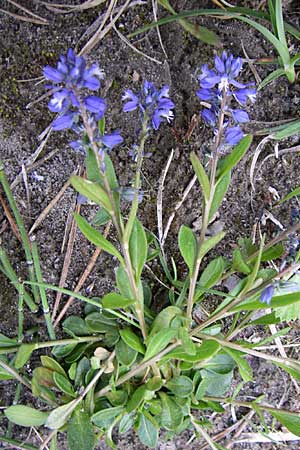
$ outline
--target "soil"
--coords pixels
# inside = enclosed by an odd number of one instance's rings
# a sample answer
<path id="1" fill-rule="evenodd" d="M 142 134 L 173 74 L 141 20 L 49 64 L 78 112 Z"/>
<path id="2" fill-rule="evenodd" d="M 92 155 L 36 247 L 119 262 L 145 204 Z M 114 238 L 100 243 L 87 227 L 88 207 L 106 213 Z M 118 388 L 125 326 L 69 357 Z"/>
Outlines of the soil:
<path id="1" fill-rule="evenodd" d="M 122 185 L 129 185 L 132 173 L 128 151 L 136 140 L 138 128 L 132 115 L 121 113 L 121 95 L 125 88 L 138 89 L 141 79 L 153 80 L 157 85 L 170 84 L 172 98 L 176 104 L 176 117 L 171 127 L 163 126 L 148 144 L 147 150 L 153 155 L 146 159 L 143 170 L 143 183 L 146 195 L 140 209 L 140 218 L 146 227 L 157 233 L 156 200 L 160 177 L 172 149 L 175 153 L 165 182 L 163 202 L 165 224 L 193 175 L 188 153 L 194 150 L 200 155 L 208 151 L 212 137 L 211 132 L 199 119 L 200 104 L 195 94 L 197 89 L 196 72 L 202 64 L 211 62 L 216 51 L 185 32 L 177 22 L 160 27 L 161 38 L 168 58 L 163 53 L 156 29 L 132 39 L 132 43 L 141 51 L 161 64 L 134 52 L 112 29 L 87 57 L 89 62 L 96 61 L 104 69 L 106 76 L 104 89 L 109 107 L 107 115 L 108 128 L 121 130 L 126 143 L 112 152 L 112 157 Z M 80 49 L 82 44 L 79 39 L 90 25 L 105 11 L 102 5 L 86 11 L 57 15 L 38 2 L 19 1 L 21 5 L 49 20 L 49 25 L 39 25 L 21 21 L 0 12 L 0 155 L 10 182 L 14 181 L 39 145 L 38 137 L 50 124 L 52 117 L 47 108 L 47 99 L 36 100 L 44 94 L 44 83 L 36 82 L 46 64 L 55 64 L 59 54 L 71 47 Z M 281 197 L 297 186 L 300 160 L 298 153 L 286 153 L 281 157 L 275 158 L 274 142 L 268 143 L 261 154 L 259 161 L 270 155 L 259 171 L 255 184 L 255 192 L 251 191 L 249 168 L 256 146 L 262 139 L 256 132 L 271 122 L 299 117 L 300 83 L 291 84 L 281 77 L 259 93 L 257 101 L 249 110 L 251 118 L 250 126 L 256 136 L 247 155 L 233 173 L 232 183 L 214 225 L 227 231 L 225 242 L 218 247 L 218 253 L 227 256 L 236 244 L 238 237 L 250 236 L 255 224 L 260 223 L 261 231 L 271 238 L 278 232 L 278 226 L 269 220 L 263 225 L 260 221 L 263 210 L 267 209 L 286 227 L 289 223 L 290 204 L 275 209 L 270 187 L 276 189 Z M 27 173 L 28 190 L 22 178 L 14 189 L 14 194 L 28 230 L 76 169 L 83 166 L 83 158 L 68 146 L 70 136 L 66 133 L 51 133 L 40 157 L 51 156 L 34 170 Z M 63 196 L 35 231 L 39 249 L 44 280 L 52 284 L 59 284 L 65 253 L 61 250 L 67 219 L 74 208 L 76 194 L 69 186 Z M 254 359 L 250 361 L 255 370 L 256 382 L 247 384 L 243 398 L 252 398 L 264 393 L 269 403 L 293 410 L 300 410 L 299 396 L 290 378 L 286 373 L 263 361 Z M 236 55 L 243 55 L 243 47 L 250 59 L 275 55 L 273 49 L 258 32 L 237 21 L 222 21 L 207 17 L 194 19 L 198 24 L 207 26 L 219 34 L 223 48 Z M 201 205 L 200 186 L 195 185 L 173 221 L 165 247 L 168 258 L 174 257 L 178 265 L 178 272 L 182 278 L 187 270 L 179 255 L 176 244 L 179 227 L 184 223 L 197 229 Z M 0 272 L 1 333 L 13 337 L 17 326 L 16 297 L 14 289 Z M 65 288 L 74 289 L 94 249 L 77 231 Z M 102 253 L 83 290 L 93 285 L 93 295 L 101 296 L 112 287 L 116 262 Z M 26 278 L 26 268 L 22 251 L 0 208 L 0 237 L 19 276 Z M 153 20 L 151 1 L 146 1 L 127 10 L 118 22 L 118 30 L 125 35 Z M 197 450 L 202 440 L 196 439 L 187 445 L 192 433 L 185 433 L 167 444 L 162 439 L 157 447 L 161 450 Z M 135 434 L 116 437 L 118 450 L 144 450 Z M 171 3 L 177 11 L 203 7 L 213 7 L 211 1 L 176 0 Z M 295 2 L 284 2 L 285 18 L 299 29 L 300 17 L 299 8 Z M 12 403 L 15 390 L 15 382 L 0 383 L 1 407 Z M 233 423 L 233 414 L 229 411 L 223 417 L 213 417 L 213 434 L 223 430 Z M 274 444 L 238 444 L 233 448 L 262 449 L 269 450 L 281 447 Z M 288 148 L 299 144 L 299 137 L 295 136 L 279 143 L 279 149 Z M 27 315 L 25 325 L 27 330 L 39 324 L 39 317 Z M 256 65 L 257 74 L 263 79 L 273 68 L 269 66 Z M 93 217 L 95 209 L 89 205 L 82 205 L 81 211 L 88 219 Z M 20 440 L 25 440 L 27 436 L 23 429 L 13 426 L 14 436 Z M 250 329 L 244 338 L 262 337 L 262 329 Z M 267 2 L 243 1 L 240 6 L 256 8 Z M 254 76 L 249 66 L 245 63 L 244 80 L 253 81 Z M 24 392 L 20 399 L 24 402 L 32 403 L 32 397 Z M 300 339 L 296 330 L 287 337 L 291 342 Z M 4 0 L 2 8 L 14 12 L 14 6 Z M 299 448 L 298 443 L 286 443 L 285 448 L 295 450 Z M 70 308 L 69 313 L 78 312 L 81 306 L 76 303 Z M 185 137 L 195 120 L 195 126 L 188 142 Z M 56 296 L 49 291 L 49 301 L 52 306 Z M 159 17 L 165 16 L 166 12 L 160 7 L 158 11 Z M 98 449 L 107 449 L 106 443 L 100 442 Z M 246 431 L 256 431 L 255 422 Z M 289 356 L 298 357 L 297 352 L 288 351 Z M 1 424 L 4 430 L 7 423 L 3 417 Z M 296 52 L 297 42 L 290 40 Z M 238 418 L 246 411 L 237 410 Z M 152 268 L 160 276 L 155 263 Z M 61 450 L 68 447 L 61 441 Z"/>

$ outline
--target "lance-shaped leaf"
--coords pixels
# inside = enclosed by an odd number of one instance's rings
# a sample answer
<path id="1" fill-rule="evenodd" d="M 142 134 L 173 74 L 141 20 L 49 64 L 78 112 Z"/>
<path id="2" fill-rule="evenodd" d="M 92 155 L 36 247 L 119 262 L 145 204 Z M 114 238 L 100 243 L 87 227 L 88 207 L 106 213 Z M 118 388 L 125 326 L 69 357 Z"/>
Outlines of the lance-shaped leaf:
<path id="1" fill-rule="evenodd" d="M 242 158 L 250 146 L 252 141 L 252 136 L 250 135 L 246 135 L 234 148 L 230 154 L 220 161 L 219 165 L 220 169 L 218 174 L 218 178 L 220 179 L 229 172 L 232 168 L 236 166 L 237 164 Z"/>
<path id="2" fill-rule="evenodd" d="M 49 413 L 40 411 L 30 407 L 22 405 L 14 405 L 7 408 L 4 412 L 6 417 L 12 422 L 18 425 L 28 427 L 44 425 L 48 417 Z"/>
<path id="3" fill-rule="evenodd" d="M 135 303 L 135 300 L 133 299 L 124 298 L 123 296 L 115 292 L 113 292 L 106 294 L 102 299 L 102 304 L 104 308 L 108 309 L 112 309 L 125 308 Z"/>
<path id="4" fill-rule="evenodd" d="M 230 170 L 225 174 L 217 181 L 213 198 L 209 213 L 209 220 L 211 220 L 217 211 L 221 204 L 225 196 L 231 181 L 231 172 Z"/>
<path id="5" fill-rule="evenodd" d="M 89 225 L 87 221 L 78 214 L 74 214 L 74 217 L 77 224 L 82 233 L 86 236 L 86 238 L 96 246 L 101 248 L 108 253 L 118 258 L 122 265 L 124 265 L 124 261 L 121 255 L 117 249 L 99 232 Z"/>
<path id="6" fill-rule="evenodd" d="M 67 433 L 69 449 L 72 450 L 93 450 L 95 446 L 96 442 L 94 431 L 89 416 L 85 411 L 79 410 L 75 410 L 68 424 Z"/>
<path id="7" fill-rule="evenodd" d="M 136 280 L 139 280 L 147 258 L 147 254 L 148 246 L 147 241 L 146 234 L 143 227 L 138 219 L 135 219 L 132 229 L 129 242 L 129 249 L 132 265 L 135 271 Z"/>
<path id="8" fill-rule="evenodd" d="M 203 256 L 207 253 L 213 248 L 224 238 L 225 234 L 225 232 L 221 232 L 204 241 L 200 247 L 198 255 L 198 258 L 203 258 Z"/>
<path id="9" fill-rule="evenodd" d="M 113 213 L 113 209 L 108 195 L 102 187 L 98 184 L 90 181 L 78 176 L 72 176 L 70 180 L 73 187 L 81 194 L 97 204 L 105 208 L 111 216 Z"/>
<path id="10" fill-rule="evenodd" d="M 193 151 L 190 156 L 191 162 L 194 170 L 202 189 L 205 199 L 208 201 L 210 197 L 210 182 L 205 170 L 198 157 Z"/>
<path id="11" fill-rule="evenodd" d="M 179 232 L 179 248 L 182 255 L 188 267 L 191 275 L 192 274 L 197 253 L 197 240 L 193 231 L 189 227 L 182 225 Z"/>

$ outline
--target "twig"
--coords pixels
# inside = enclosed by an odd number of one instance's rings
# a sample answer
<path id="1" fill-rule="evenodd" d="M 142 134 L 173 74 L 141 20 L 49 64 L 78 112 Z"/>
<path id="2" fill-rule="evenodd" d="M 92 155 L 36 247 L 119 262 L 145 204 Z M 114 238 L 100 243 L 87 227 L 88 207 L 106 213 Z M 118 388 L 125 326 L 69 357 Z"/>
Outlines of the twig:
<path id="1" fill-rule="evenodd" d="M 172 149 L 165 168 L 163 171 L 161 176 L 159 180 L 159 185 L 157 197 L 157 211 L 158 231 L 158 235 L 161 246 L 163 246 L 162 241 L 163 243 L 163 225 L 162 216 L 163 206 L 162 208 L 163 196 L 164 185 L 165 179 L 167 174 L 172 160 L 174 155 L 174 150 Z"/>
<path id="2" fill-rule="evenodd" d="M 165 242 L 171 225 L 174 219 L 175 215 L 182 205 L 186 199 L 194 185 L 197 179 L 198 178 L 195 174 L 184 191 L 181 198 L 175 206 L 174 210 L 173 211 L 168 220 L 167 224 L 165 228 L 163 237 L 162 242 L 162 246 L 163 246 Z"/>
<path id="3" fill-rule="evenodd" d="M 2 205 L 5 215 L 9 223 L 14 234 L 19 241 L 20 242 L 22 243 L 22 240 L 17 226 L 6 203 L 4 199 L 0 193 L 0 201 Z"/>
<path id="4" fill-rule="evenodd" d="M 86 268 L 82 274 L 74 290 L 75 293 L 80 291 L 86 280 L 90 274 L 94 267 L 96 262 L 102 251 L 102 249 L 98 247 L 97 247 L 92 256 Z M 53 324 L 54 328 L 56 328 L 62 319 L 73 302 L 75 298 L 74 296 L 71 296 L 66 303 Z M 106 227 L 103 235 L 106 239 L 108 235 L 111 227 L 111 222 L 109 222 L 106 226 Z"/>
<path id="5" fill-rule="evenodd" d="M 39 450 L 42 450 L 46 448 L 48 449 L 48 446 L 47 445 L 57 433 L 57 430 L 52 430 L 45 440 L 42 443 L 39 447 Z"/>
<path id="6" fill-rule="evenodd" d="M 33 232 L 42 222 L 47 216 L 51 210 L 61 198 L 66 190 L 69 186 L 70 185 L 70 181 L 68 180 L 62 187 L 61 189 L 57 194 L 50 202 L 46 207 L 41 213 L 32 226 L 29 232 L 29 235 L 33 233 Z M 74 174 L 78 173 L 77 172 L 76 170 Z"/>
<path id="7" fill-rule="evenodd" d="M 160 45 L 164 54 L 166 58 L 167 60 L 168 58 L 168 56 L 164 47 L 162 40 L 160 31 L 159 26 L 154 27 L 156 28 L 157 33 Z M 152 6 L 154 21 L 157 22 L 157 8 L 158 10 L 157 0 L 152 0 Z"/>
<path id="8" fill-rule="evenodd" d="M 76 228 L 77 228 L 76 222 L 74 218 L 73 218 L 66 252 L 62 270 L 60 279 L 59 283 L 59 287 L 63 287 L 67 278 L 69 266 L 71 261 L 71 257 L 73 250 L 75 239 Z M 52 314 L 52 322 L 53 322 L 56 316 L 59 306 L 60 301 L 62 296 L 62 292 L 58 292 L 56 298 Z M 79 214 L 80 210 L 80 206 L 81 205 L 77 204 L 75 209 L 75 213 Z"/>
<path id="9" fill-rule="evenodd" d="M 270 135 L 269 135 L 262 139 L 262 140 L 258 145 L 256 148 L 251 164 L 250 169 L 250 181 L 252 188 L 253 191 L 255 191 L 255 184 L 254 186 L 255 181 L 254 176 L 254 172 L 256 164 L 261 152 L 267 143 L 271 141 L 272 139 Z"/>

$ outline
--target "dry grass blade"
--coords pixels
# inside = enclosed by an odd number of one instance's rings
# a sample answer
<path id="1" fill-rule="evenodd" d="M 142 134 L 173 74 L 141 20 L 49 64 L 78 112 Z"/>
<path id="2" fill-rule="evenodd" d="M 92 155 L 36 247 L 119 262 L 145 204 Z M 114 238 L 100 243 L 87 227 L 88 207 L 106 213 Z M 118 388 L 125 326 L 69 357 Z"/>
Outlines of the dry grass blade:
<path id="1" fill-rule="evenodd" d="M 47 22 L 33 18 L 28 18 L 28 17 L 13 13 L 8 11 L 1 8 L 0 7 L 0 12 L 1 12 L 18 20 L 37 24 L 42 25 L 46 25 L 49 23 Z"/>
<path id="2" fill-rule="evenodd" d="M 59 283 L 60 288 L 64 287 L 67 277 L 74 245 L 75 239 L 76 230 L 77 226 L 74 217 L 73 219 L 69 236 L 68 244 L 64 260 L 63 266 Z M 59 306 L 60 301 L 63 294 L 61 292 L 57 292 L 56 298 L 52 314 L 52 323 L 56 316 Z M 75 209 L 75 213 L 79 214 L 80 210 L 80 206 L 81 205 L 77 204 Z"/>
<path id="3" fill-rule="evenodd" d="M 164 47 L 162 40 L 160 31 L 159 26 L 156 26 L 157 33 L 160 45 L 164 54 L 166 58 L 167 60 L 168 58 L 168 56 Z M 158 20 L 157 15 L 157 11 L 158 7 L 157 0 L 152 0 L 152 6 L 154 21 L 157 22 Z"/>
<path id="4" fill-rule="evenodd" d="M 102 251 L 102 249 L 98 248 L 96 248 L 86 268 L 82 274 L 74 290 L 75 294 L 79 292 L 83 286 L 86 280 L 95 266 L 96 262 Z M 66 303 L 53 324 L 54 328 L 57 327 L 60 322 L 73 302 L 75 298 L 71 296 Z M 109 222 L 106 226 L 106 227 L 103 235 L 106 239 L 108 235 L 111 227 L 111 222 Z"/>
<path id="5" fill-rule="evenodd" d="M 24 164 L 23 164 L 21 169 L 23 181 L 25 186 L 27 200 L 28 210 L 30 214 L 30 208 L 31 210 L 30 203 L 30 192 L 28 182 L 28 178 L 26 168 Z"/>
<path id="6" fill-rule="evenodd" d="M 300 441 L 300 437 L 288 432 L 287 433 L 283 432 L 278 432 L 274 433 L 270 433 L 267 435 L 263 435 L 259 433 L 246 433 L 241 436 L 233 445 L 237 445 L 241 443 L 272 443 L 272 444 L 276 443 L 296 441 Z"/>
<path id="7" fill-rule="evenodd" d="M 175 206 L 174 210 L 168 220 L 164 233 L 162 241 L 162 246 L 163 246 L 165 242 L 171 225 L 174 219 L 176 213 L 180 208 L 186 199 L 189 193 L 197 180 L 197 177 L 198 176 L 194 175 L 183 193 L 181 198 L 177 204 Z"/>
<path id="8" fill-rule="evenodd" d="M 296 146 L 279 150 L 278 153 L 277 157 L 290 153 L 296 153 L 300 152 L 300 145 L 298 145 Z M 265 157 L 258 167 L 256 174 L 257 177 L 262 168 L 266 161 L 274 157 L 276 157 L 275 153 L 271 153 Z"/>
<path id="9" fill-rule="evenodd" d="M 131 0 L 127 0 L 110 22 L 103 30 L 103 28 L 108 19 L 111 15 L 114 9 L 117 0 L 111 0 L 104 18 L 99 28 L 82 49 L 79 54 L 80 55 L 86 54 L 94 48 L 104 37 L 112 28 L 120 17 L 130 4 Z"/>
<path id="10" fill-rule="evenodd" d="M 254 172 L 257 161 L 260 155 L 260 154 L 267 143 L 273 139 L 269 136 L 266 136 L 258 145 L 254 153 L 250 168 L 250 181 L 252 188 L 253 191 L 255 191 L 255 187 L 254 182 L 255 184 L 254 176 Z"/>
<path id="11" fill-rule="evenodd" d="M 11 4 L 24 12 L 25 12 L 29 15 L 30 15 L 35 18 L 46 23 L 48 23 L 49 22 L 45 19 L 39 16 L 23 6 L 13 0 L 5 0 L 10 4 Z"/>
<path id="12" fill-rule="evenodd" d="M 114 24 L 113 27 L 114 30 L 122 41 L 127 45 L 135 52 L 142 56 L 143 56 L 153 62 L 160 65 L 162 64 L 162 62 L 146 54 L 140 50 L 135 47 L 116 27 Z"/>
<path id="13" fill-rule="evenodd" d="M 36 220 L 29 232 L 29 235 L 33 233 L 33 232 L 43 221 L 47 216 L 52 209 L 57 203 L 61 198 L 66 190 L 69 186 L 70 185 L 70 181 L 68 180 L 63 186 L 61 189 L 58 193 L 47 206 L 42 212 Z"/>
<path id="14" fill-rule="evenodd" d="M 56 12 L 62 14 L 71 13 L 71 12 L 87 10 L 88 9 L 93 8 L 100 5 L 106 1 L 107 0 L 86 0 L 85 2 L 80 5 L 72 5 L 64 4 L 50 3 L 42 1 L 38 2 L 43 5 L 48 9 L 51 11 Z"/>
<path id="15" fill-rule="evenodd" d="M 17 226 L 14 220 L 10 211 L 10 210 L 1 194 L 0 195 L 0 202 L 2 206 L 6 217 L 9 223 L 14 234 L 19 241 L 20 242 L 22 243 L 22 240 Z"/>
<path id="16" fill-rule="evenodd" d="M 173 148 L 169 157 L 165 168 L 163 171 L 161 176 L 159 180 L 159 185 L 157 197 L 157 211 L 158 231 L 158 235 L 160 244 L 162 244 L 163 240 L 163 225 L 162 214 L 163 208 L 162 204 L 163 200 L 163 194 L 165 179 L 169 169 L 174 153 L 174 152 Z"/>

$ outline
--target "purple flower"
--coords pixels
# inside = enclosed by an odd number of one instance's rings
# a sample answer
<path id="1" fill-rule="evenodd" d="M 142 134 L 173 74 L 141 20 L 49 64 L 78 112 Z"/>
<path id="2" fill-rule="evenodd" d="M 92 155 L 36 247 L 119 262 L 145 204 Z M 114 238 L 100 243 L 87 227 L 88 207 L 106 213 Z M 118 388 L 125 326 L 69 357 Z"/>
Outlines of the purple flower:
<path id="1" fill-rule="evenodd" d="M 100 81 L 104 76 L 103 71 L 95 64 L 87 68 L 86 59 L 76 55 L 72 49 L 69 49 L 66 55 L 61 55 L 56 67 L 46 66 L 43 71 L 44 75 L 48 80 L 52 81 L 53 85 L 47 86 L 55 91 L 48 105 L 51 112 L 61 113 L 61 116 L 54 120 L 53 125 L 53 129 L 58 131 L 63 129 L 70 128 L 76 129 L 80 132 L 80 127 L 78 122 L 83 108 L 87 109 L 89 122 L 95 129 L 97 125 L 96 122 L 102 118 L 106 109 L 106 102 L 101 98 L 94 95 L 87 95 L 81 90 L 88 89 L 94 91 L 100 88 Z"/>
<path id="2" fill-rule="evenodd" d="M 61 116 L 60 116 L 52 122 L 52 127 L 54 131 L 60 131 L 64 129 L 71 129 L 74 123 L 78 118 L 78 116 L 76 113 L 70 112 L 66 114 Z"/>
<path id="3" fill-rule="evenodd" d="M 269 305 L 271 301 L 275 291 L 275 287 L 272 285 L 268 285 L 261 293 L 260 298 L 260 302 L 265 303 Z"/>
<path id="4" fill-rule="evenodd" d="M 105 112 L 106 108 L 106 104 L 105 100 L 99 97 L 95 96 L 89 96 L 84 99 L 84 104 L 87 110 L 91 112 L 96 114 L 96 119 L 99 120 L 102 118 Z"/>
<path id="5" fill-rule="evenodd" d="M 145 80 L 141 90 L 138 94 L 129 89 L 125 91 L 122 100 L 126 102 L 123 107 L 124 112 L 135 111 L 138 107 L 144 116 L 145 112 L 151 119 L 152 128 L 157 131 L 163 119 L 166 119 L 168 123 L 174 118 L 174 114 L 172 110 L 175 106 L 173 102 L 169 97 L 169 87 L 165 86 L 159 90 L 155 88 L 154 84 Z"/>
<path id="6" fill-rule="evenodd" d="M 232 115 L 234 121 L 238 123 L 244 123 L 249 122 L 250 119 L 248 113 L 245 111 L 240 109 L 236 109 L 236 110 L 231 109 L 230 111 Z"/>
<path id="7" fill-rule="evenodd" d="M 239 82 L 237 79 L 242 69 L 242 59 L 238 57 L 236 59 L 233 55 L 229 55 L 224 51 L 221 56 L 216 56 L 214 63 L 214 68 L 210 69 L 207 64 L 203 65 L 201 73 L 198 79 L 200 84 L 200 88 L 197 92 L 197 96 L 203 101 L 204 108 L 201 114 L 206 124 L 214 128 L 214 134 L 217 135 L 220 130 L 222 140 L 224 132 L 225 143 L 228 145 L 235 145 L 243 138 L 243 133 L 241 129 L 237 124 L 245 123 L 249 121 L 249 115 L 244 109 L 231 107 L 231 103 L 235 100 L 244 105 L 248 99 L 254 102 L 256 91 L 254 88 L 247 88 L 248 85 Z M 221 118 L 222 124 L 217 125 Z M 209 109 L 207 102 L 211 105 Z"/>
<path id="8" fill-rule="evenodd" d="M 231 55 L 227 56 L 227 53 L 224 51 L 220 57 L 216 55 L 215 62 L 215 68 L 210 70 L 207 65 L 202 66 L 202 72 L 199 78 L 201 88 L 210 89 L 214 87 L 218 84 L 218 89 L 221 91 L 228 91 L 231 85 L 238 88 L 245 88 L 247 85 L 239 83 L 236 79 L 240 73 L 242 66 L 242 62 L 241 58 L 235 58 Z"/>
<path id="9" fill-rule="evenodd" d="M 225 132 L 225 140 L 228 145 L 236 145 L 242 139 L 244 135 L 240 127 L 236 126 L 237 127 L 232 127 L 227 129 Z"/>
<path id="10" fill-rule="evenodd" d="M 214 127 L 216 125 L 217 117 L 216 113 L 213 108 L 210 109 L 204 108 L 201 113 L 202 117 L 207 125 Z"/>
<path id="11" fill-rule="evenodd" d="M 110 134 L 104 134 L 101 138 L 103 144 L 109 149 L 111 149 L 116 146 L 122 143 L 123 141 L 123 139 L 119 132 L 117 130 Z"/>
<path id="12" fill-rule="evenodd" d="M 248 99 L 252 103 L 254 103 L 256 99 L 256 90 L 253 88 L 245 88 L 235 91 L 233 94 L 236 99 L 240 104 L 245 105 L 246 105 Z"/>

